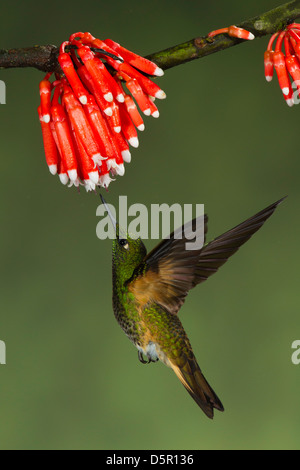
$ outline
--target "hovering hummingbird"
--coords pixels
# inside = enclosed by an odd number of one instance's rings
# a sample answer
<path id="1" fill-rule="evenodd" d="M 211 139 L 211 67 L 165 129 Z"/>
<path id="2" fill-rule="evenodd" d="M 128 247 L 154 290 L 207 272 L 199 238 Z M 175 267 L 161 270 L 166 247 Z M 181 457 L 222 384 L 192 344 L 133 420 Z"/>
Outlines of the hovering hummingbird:
<path id="1" fill-rule="evenodd" d="M 148 254 L 142 239 L 135 239 L 121 229 L 112 215 L 108 206 L 101 195 L 102 201 L 110 217 L 116 233 L 116 238 L 113 242 L 113 308 L 115 316 L 122 329 L 137 348 L 139 360 L 143 363 L 161 361 L 173 370 L 188 392 L 208 417 L 212 419 L 214 415 L 214 409 L 224 411 L 223 405 L 202 374 L 185 331 L 177 314 L 184 302 L 189 290 L 204 281 L 218 270 L 264 223 L 273 213 L 283 199 L 276 202 L 247 220 L 197 250 L 186 250 L 186 242 L 191 240 L 191 232 L 195 233 L 196 219 L 182 227 L 182 239 L 174 235 L 176 231 L 162 241 Z M 208 218 L 205 214 L 204 219 L 204 233 L 206 236 Z"/>

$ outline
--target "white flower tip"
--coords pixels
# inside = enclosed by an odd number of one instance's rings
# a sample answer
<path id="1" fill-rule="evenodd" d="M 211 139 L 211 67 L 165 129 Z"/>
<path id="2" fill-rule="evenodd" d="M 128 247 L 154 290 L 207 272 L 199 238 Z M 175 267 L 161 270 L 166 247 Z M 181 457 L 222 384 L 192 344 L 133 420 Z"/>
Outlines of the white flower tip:
<path id="1" fill-rule="evenodd" d="M 144 131 L 145 129 L 145 125 L 143 124 L 140 125 L 136 128 L 140 131 Z"/>
<path id="2" fill-rule="evenodd" d="M 124 162 L 129 163 L 131 162 L 131 154 L 129 150 L 123 150 L 121 153 L 122 157 Z"/>
<path id="3" fill-rule="evenodd" d="M 92 157 L 93 163 L 94 161 L 95 167 L 97 165 L 101 166 L 102 164 L 102 160 L 106 159 L 100 155 L 102 154 L 99 153 L 97 154 L 96 154 Z"/>
<path id="4" fill-rule="evenodd" d="M 267 82 L 271 82 L 273 78 L 273 76 L 265 76 Z"/>
<path id="5" fill-rule="evenodd" d="M 294 101 L 293 98 L 291 99 L 287 99 L 286 102 L 290 108 L 291 107 L 294 105 Z"/>
<path id="6" fill-rule="evenodd" d="M 115 128 L 114 126 L 114 130 L 116 133 L 120 133 L 121 131 L 121 126 L 116 126 Z"/>
<path id="7" fill-rule="evenodd" d="M 152 113 L 152 117 L 156 118 L 160 117 L 158 116 L 160 115 L 158 110 L 156 110 Z"/>
<path id="8" fill-rule="evenodd" d="M 138 148 L 139 144 L 138 138 L 137 137 L 133 137 L 129 139 L 129 143 L 132 147 L 137 148 Z"/>
<path id="9" fill-rule="evenodd" d="M 49 123 L 50 121 L 50 115 L 49 114 L 45 114 L 44 116 L 43 114 L 43 120 L 45 123 Z"/>
<path id="10" fill-rule="evenodd" d="M 94 191 L 96 187 L 96 185 L 90 180 L 84 180 L 84 185 L 87 192 L 92 191 Z"/>
<path id="11" fill-rule="evenodd" d="M 116 168 L 117 164 L 116 165 L 116 160 L 113 158 L 112 158 L 108 160 L 107 163 L 107 168 L 110 172 L 110 170 Z"/>
<path id="12" fill-rule="evenodd" d="M 115 180 L 113 179 L 108 175 L 110 174 L 106 174 L 101 176 L 100 175 L 100 179 L 99 183 L 101 187 L 102 186 L 104 188 L 108 188 L 108 187 L 110 183 L 111 182 Z"/>
<path id="13" fill-rule="evenodd" d="M 255 39 L 255 35 L 253 33 L 249 32 L 248 40 L 254 40 Z"/>
<path id="14" fill-rule="evenodd" d="M 77 170 L 75 169 L 71 170 L 69 170 L 68 173 L 68 175 L 71 181 L 74 182 L 76 181 L 78 177 Z"/>
<path id="15" fill-rule="evenodd" d="M 162 90 L 158 90 L 155 95 L 156 98 L 161 99 L 165 99 L 166 97 L 166 93 Z"/>
<path id="16" fill-rule="evenodd" d="M 112 110 L 112 108 L 111 107 L 107 107 L 104 111 L 104 112 L 107 116 L 111 117 L 113 113 Z"/>
<path id="17" fill-rule="evenodd" d="M 143 112 L 146 116 L 150 116 L 151 112 L 150 108 L 148 108 L 143 111 Z"/>
<path id="18" fill-rule="evenodd" d="M 59 173 L 59 178 L 61 183 L 64 185 L 66 185 L 68 183 L 69 179 L 68 175 L 65 173 L 61 173 L 60 175 Z"/>
<path id="19" fill-rule="evenodd" d="M 113 100 L 113 96 L 111 92 L 109 92 L 104 95 L 104 99 L 109 102 L 112 102 Z"/>
<path id="20" fill-rule="evenodd" d="M 80 183 L 79 178 L 78 178 L 74 181 L 70 181 L 69 185 L 68 186 L 69 188 L 73 186 L 78 187 L 79 187 Z"/>
<path id="21" fill-rule="evenodd" d="M 115 167 L 116 172 L 119 176 L 123 176 L 125 173 L 125 169 L 124 164 L 123 164 L 116 165 L 116 169 Z"/>
<path id="22" fill-rule="evenodd" d="M 55 164 L 51 164 L 53 165 L 49 165 L 49 170 L 52 175 L 56 175 L 57 173 L 57 165 Z"/>
<path id="23" fill-rule="evenodd" d="M 118 94 L 116 98 L 118 102 L 123 103 L 124 103 L 125 99 L 122 93 Z"/>
<path id="24" fill-rule="evenodd" d="M 164 74 L 164 72 L 161 68 L 157 67 L 156 68 L 154 74 L 154 75 L 159 76 L 163 76 Z"/>
<path id="25" fill-rule="evenodd" d="M 82 95 L 79 99 L 79 101 L 82 103 L 80 104 L 86 105 L 87 103 L 87 97 L 86 95 Z"/>
<path id="26" fill-rule="evenodd" d="M 99 181 L 99 175 L 98 171 L 95 171 L 88 173 L 89 178 L 93 184 L 97 185 Z"/>
<path id="27" fill-rule="evenodd" d="M 289 88 L 288 87 L 284 87 L 283 89 L 282 87 L 282 91 L 285 96 L 289 95 Z"/>

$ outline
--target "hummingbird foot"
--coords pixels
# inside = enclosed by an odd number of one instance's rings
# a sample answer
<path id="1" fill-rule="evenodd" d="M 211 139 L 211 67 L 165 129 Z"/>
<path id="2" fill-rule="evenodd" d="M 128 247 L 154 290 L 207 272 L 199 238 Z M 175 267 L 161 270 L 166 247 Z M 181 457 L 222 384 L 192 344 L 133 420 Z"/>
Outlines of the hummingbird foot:
<path id="1" fill-rule="evenodd" d="M 155 362 L 154 363 L 158 361 L 160 359 L 158 358 L 153 359 L 149 356 L 147 356 L 148 360 L 146 360 L 145 361 L 144 356 L 142 351 L 138 351 L 138 357 L 139 361 L 143 364 L 150 364 L 151 362 Z"/>
<path id="2" fill-rule="evenodd" d="M 138 351 L 138 357 L 139 361 L 143 364 L 149 364 L 151 361 L 151 359 L 147 361 L 145 360 L 142 352 L 140 351 Z"/>

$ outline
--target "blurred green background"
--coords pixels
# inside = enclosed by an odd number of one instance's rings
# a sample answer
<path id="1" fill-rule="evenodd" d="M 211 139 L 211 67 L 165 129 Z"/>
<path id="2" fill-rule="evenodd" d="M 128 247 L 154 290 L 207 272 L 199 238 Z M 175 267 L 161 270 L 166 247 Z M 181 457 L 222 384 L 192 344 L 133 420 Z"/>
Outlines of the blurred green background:
<path id="1" fill-rule="evenodd" d="M 98 197 L 65 188 L 48 171 L 44 158 L 40 128 L 36 110 L 39 101 L 38 84 L 43 75 L 34 69 L 0 70 L 0 78 L 7 84 L 7 104 L 0 106 L 1 142 L 0 174 L 1 228 L 1 311 L 0 338 L 7 344 L 7 366 L 0 366 L 0 449 L 299 449 L 300 417 L 299 391 L 300 368 L 291 363 L 291 343 L 299 337 L 299 246 L 300 162 L 297 140 L 299 134 L 300 106 L 289 109 L 284 101 L 276 79 L 268 86 L 263 75 L 263 54 L 269 38 L 263 38 L 170 70 L 158 81 L 169 97 L 158 105 L 162 116 L 157 120 L 146 118 L 146 129 L 125 175 L 112 184 L 106 197 L 109 202 L 117 205 L 119 195 L 128 195 L 128 204 L 139 203 L 204 203 L 210 218 L 209 240 L 234 226 L 281 197 L 289 196 L 263 228 L 209 281 L 191 292 L 180 314 L 201 367 L 226 408 L 225 414 L 217 413 L 213 423 L 204 416 L 171 371 L 161 364 L 140 365 L 135 349 L 115 322 L 111 304 L 111 240 L 99 241 L 96 236 Z M 106 2 L 68 0 L 43 3 L 31 1 L 1 4 L 1 49 L 39 44 L 59 44 L 73 32 L 86 30 L 103 39 L 110 37 L 142 55 L 158 51 L 258 14 L 279 5 L 279 1 L 160 1 L 142 2 L 137 0 Z M 146 246 L 151 249 L 157 242 L 148 240 Z"/>

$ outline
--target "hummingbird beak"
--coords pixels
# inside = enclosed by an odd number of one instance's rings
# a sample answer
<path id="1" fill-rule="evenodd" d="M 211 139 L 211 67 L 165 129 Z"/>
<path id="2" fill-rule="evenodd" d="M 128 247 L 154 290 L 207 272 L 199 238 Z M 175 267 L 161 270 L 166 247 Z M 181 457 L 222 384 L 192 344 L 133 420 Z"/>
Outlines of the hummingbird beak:
<path id="1" fill-rule="evenodd" d="M 103 204 L 110 218 L 114 228 L 117 233 L 117 222 L 113 215 L 112 214 L 111 210 L 110 210 L 109 206 L 104 199 L 101 193 L 100 196 L 100 197 Z"/>

